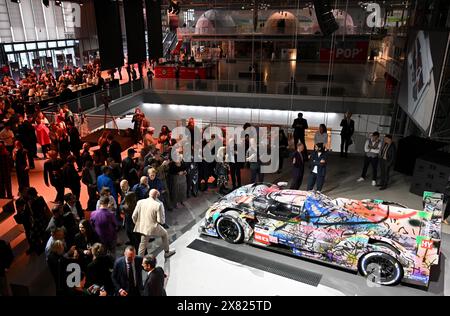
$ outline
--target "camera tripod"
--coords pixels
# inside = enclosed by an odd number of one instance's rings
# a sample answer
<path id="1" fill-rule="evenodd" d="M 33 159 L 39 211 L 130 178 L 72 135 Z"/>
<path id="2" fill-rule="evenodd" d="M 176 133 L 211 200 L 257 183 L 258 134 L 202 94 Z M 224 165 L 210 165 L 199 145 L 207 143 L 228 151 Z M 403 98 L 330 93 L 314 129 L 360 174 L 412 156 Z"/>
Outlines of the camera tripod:
<path id="1" fill-rule="evenodd" d="M 118 132 L 119 134 L 119 128 L 116 122 L 116 118 L 115 117 L 112 113 L 109 107 L 109 103 L 111 102 L 111 97 L 104 94 L 102 97 L 104 104 L 104 129 L 106 129 L 106 126 L 108 117 L 111 118 L 115 128 Z"/>

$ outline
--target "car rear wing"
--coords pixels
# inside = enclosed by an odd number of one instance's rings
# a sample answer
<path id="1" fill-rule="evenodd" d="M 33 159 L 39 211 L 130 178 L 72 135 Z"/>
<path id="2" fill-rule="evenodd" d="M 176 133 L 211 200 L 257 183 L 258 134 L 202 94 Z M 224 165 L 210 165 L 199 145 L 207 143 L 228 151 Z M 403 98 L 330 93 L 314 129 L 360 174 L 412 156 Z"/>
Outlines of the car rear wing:
<path id="1" fill-rule="evenodd" d="M 443 194 L 430 192 L 424 192 L 423 199 L 424 207 L 423 211 L 419 211 L 418 215 L 422 220 L 422 224 L 419 233 L 416 237 L 417 246 L 419 254 L 424 257 L 424 262 L 426 262 L 430 265 L 438 265 L 441 245 L 442 224 L 443 216 L 443 202 L 444 198 Z"/>

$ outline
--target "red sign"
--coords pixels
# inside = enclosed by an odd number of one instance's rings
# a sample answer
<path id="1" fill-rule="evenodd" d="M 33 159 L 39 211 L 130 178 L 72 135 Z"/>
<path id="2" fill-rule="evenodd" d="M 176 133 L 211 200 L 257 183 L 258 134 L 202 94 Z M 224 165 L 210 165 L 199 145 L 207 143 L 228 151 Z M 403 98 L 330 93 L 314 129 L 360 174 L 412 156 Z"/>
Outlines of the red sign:
<path id="1" fill-rule="evenodd" d="M 333 56 L 335 61 L 340 62 L 363 63 L 367 61 L 369 42 L 366 41 L 362 42 L 346 42 L 344 47 L 335 47 L 333 54 L 330 48 L 320 48 L 320 61 L 325 62 L 329 62 L 331 54 Z"/>
<path id="2" fill-rule="evenodd" d="M 433 241 L 431 240 L 422 240 L 421 244 L 421 248 L 428 249 L 430 250 L 433 249 Z"/>
<path id="3" fill-rule="evenodd" d="M 200 79 L 208 79 L 208 71 L 211 68 L 203 67 L 180 67 L 180 79 L 187 79 L 192 80 L 197 79 L 197 74 Z M 173 66 L 157 66 L 154 70 L 156 78 L 175 78 L 175 72 L 176 68 Z"/>
<path id="4" fill-rule="evenodd" d="M 254 237 L 255 240 L 261 243 L 268 245 L 270 244 L 269 237 L 268 235 L 264 235 L 260 233 L 255 232 Z"/>

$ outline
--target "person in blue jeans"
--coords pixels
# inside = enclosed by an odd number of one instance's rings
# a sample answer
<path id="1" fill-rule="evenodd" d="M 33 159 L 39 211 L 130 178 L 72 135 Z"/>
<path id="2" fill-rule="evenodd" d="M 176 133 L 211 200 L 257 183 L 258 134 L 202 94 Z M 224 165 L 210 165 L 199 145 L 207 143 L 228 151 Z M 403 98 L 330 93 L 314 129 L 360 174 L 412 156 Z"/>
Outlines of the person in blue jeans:
<path id="1" fill-rule="evenodd" d="M 325 179 L 326 174 L 327 158 L 327 153 L 324 148 L 323 143 L 319 143 L 315 145 L 315 150 L 310 157 L 312 165 L 311 166 L 311 172 L 309 176 L 308 181 L 307 190 L 310 191 L 314 189 L 314 186 L 316 186 L 317 191 L 322 191 Z"/>

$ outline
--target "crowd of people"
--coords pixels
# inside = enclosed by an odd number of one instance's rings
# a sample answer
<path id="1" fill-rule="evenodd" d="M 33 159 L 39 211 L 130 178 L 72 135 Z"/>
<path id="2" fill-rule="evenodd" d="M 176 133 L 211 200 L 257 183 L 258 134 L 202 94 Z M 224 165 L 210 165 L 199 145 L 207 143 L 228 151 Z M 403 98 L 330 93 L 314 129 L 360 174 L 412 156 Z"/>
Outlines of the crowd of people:
<path id="1" fill-rule="evenodd" d="M 41 70 L 37 72 L 34 70 L 30 70 L 17 82 L 9 75 L 4 76 L 1 81 L 0 92 L 0 113 L 6 115 L 12 111 L 22 114 L 33 112 L 34 105 L 45 99 L 58 97 L 55 103 L 61 103 L 75 98 L 74 92 L 77 87 L 89 87 L 94 86 L 101 90 L 105 82 L 103 78 L 99 63 L 90 63 L 81 67 L 73 67 L 65 66 L 58 78 L 55 78 L 52 72 Z"/>
<path id="2" fill-rule="evenodd" d="M 299 113 L 292 126 L 294 139 L 294 145 L 295 151 L 291 158 L 292 172 L 291 189 L 299 189 L 303 180 L 306 162 L 310 160 L 311 171 L 308 177 L 307 190 L 313 190 L 315 186 L 318 191 L 322 191 L 326 176 L 328 160 L 328 153 L 330 149 L 328 143 L 328 132 L 325 124 L 320 124 L 319 128 L 314 135 L 314 151 L 309 156 L 307 150 L 305 137 L 306 131 L 309 128 L 307 120 L 303 117 L 303 113 Z M 374 131 L 366 141 L 364 147 L 365 155 L 362 173 L 356 182 L 362 182 L 366 179 L 369 166 L 372 165 L 372 186 L 379 186 L 381 191 L 387 189 L 390 179 L 390 173 L 394 166 L 396 157 L 396 147 L 392 135 L 386 134 L 382 142 L 379 131 Z M 348 158 L 349 147 L 353 144 L 353 137 L 355 130 L 355 122 L 351 118 L 353 113 L 347 112 L 341 122 L 341 136 L 340 157 L 344 158 Z M 378 177 L 379 171 L 380 169 L 380 176 Z"/>
<path id="3" fill-rule="evenodd" d="M 197 126 L 193 117 L 188 120 L 186 127 L 190 134 L 190 140 L 172 136 L 170 129 L 164 124 L 157 135 L 149 120 L 138 107 L 132 119 L 133 125 L 131 131 L 136 145 L 126 150 L 126 157 L 122 158 L 124 149 L 111 132 L 105 131 L 98 140 L 98 149 L 93 151 L 89 143 L 82 143 L 79 132 L 74 123 L 74 114 L 64 105 L 57 114 L 55 122 L 51 124 L 41 111 L 25 117 L 19 115 L 10 117 L 0 133 L 0 198 L 13 198 L 11 187 L 11 173 L 14 165 L 20 189 L 15 202 L 17 211 L 16 222 L 23 224 L 29 246 L 27 253 L 45 254 L 48 266 L 53 276 L 58 295 L 165 295 L 164 286 L 165 272 L 156 266 L 156 258 L 148 253 L 148 243 L 160 237 L 165 259 L 176 253 L 169 248 L 166 213 L 184 207 L 185 200 L 215 186 L 220 194 L 225 194 L 242 185 L 241 170 L 247 166 L 250 172 L 250 183 L 264 181 L 261 162 L 258 158 L 258 144 L 262 140 L 246 135 L 243 139 L 245 150 L 245 161 L 238 161 L 237 145 L 231 153 L 227 151 L 227 139 L 214 137 L 209 140 L 201 140 L 200 150 L 210 150 L 217 159 L 212 162 L 195 160 L 197 144 L 194 135 L 202 133 L 202 128 Z M 315 149 L 308 154 L 305 139 L 308 123 L 301 112 L 293 123 L 295 151 L 290 154 L 288 139 L 284 131 L 280 130 L 280 172 L 283 167 L 282 161 L 288 157 L 292 168 L 291 189 L 300 189 L 308 160 L 310 167 L 306 190 L 322 190 L 325 182 L 329 155 L 328 130 L 322 123 L 314 136 Z M 378 132 L 374 132 L 365 143 L 366 153 L 360 183 L 366 179 L 368 167 L 372 166 L 372 184 L 385 189 L 389 183 L 389 175 L 395 160 L 396 148 L 391 135 L 385 135 L 383 143 Z M 45 159 L 43 174 L 45 185 L 55 190 L 54 206 L 50 209 L 46 201 L 29 182 L 28 171 L 34 168 L 34 159 Z M 342 157 L 347 157 L 348 145 L 354 132 L 354 123 L 349 112 L 342 121 Z M 75 287 L 67 286 L 67 266 L 71 263 L 79 264 L 82 274 L 82 282 Z M 128 239 L 123 256 L 116 258 L 119 230 L 124 230 Z M 86 188 L 88 199 L 85 204 L 80 201 L 82 185 Z M 191 151 L 191 160 L 184 159 L 186 142 Z M 37 143 L 42 148 L 42 157 L 38 158 Z M 144 282 L 141 275 L 145 270 L 149 275 Z M 172 149 L 176 149 L 178 155 L 172 156 Z M 252 125 L 246 122 L 244 130 Z M 378 178 L 378 166 L 382 174 Z"/>

